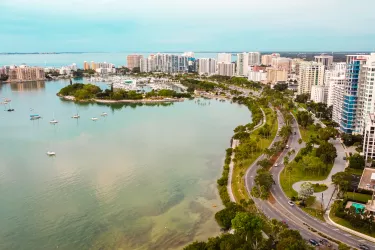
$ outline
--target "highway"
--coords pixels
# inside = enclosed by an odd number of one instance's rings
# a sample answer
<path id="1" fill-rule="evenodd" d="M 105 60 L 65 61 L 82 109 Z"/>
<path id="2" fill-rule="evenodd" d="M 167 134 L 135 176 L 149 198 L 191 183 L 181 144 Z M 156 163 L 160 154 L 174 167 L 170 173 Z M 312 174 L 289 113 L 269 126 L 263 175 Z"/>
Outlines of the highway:
<path id="1" fill-rule="evenodd" d="M 275 202 L 265 201 L 255 198 L 253 199 L 257 207 L 268 217 L 284 221 L 293 229 L 298 230 L 305 239 L 311 239 L 309 238 L 320 239 L 322 238 L 308 229 L 308 226 L 313 228 L 319 232 L 353 247 L 358 247 L 359 244 L 365 244 L 372 249 L 375 249 L 375 244 L 344 231 L 317 219 L 307 214 L 297 206 L 291 206 L 287 203 L 289 200 L 285 195 L 280 185 L 280 174 L 283 168 L 283 160 L 288 151 L 286 148 L 277 159 L 279 167 L 271 167 L 270 171 L 274 177 L 275 183 L 272 188 L 271 193 L 274 198 Z M 293 149 L 296 151 L 295 154 L 290 156 L 290 161 L 292 161 L 298 152 L 304 145 L 297 142 L 301 137 L 297 122 L 294 120 L 292 124 L 292 134 L 288 140 L 289 150 Z M 245 183 L 249 196 L 254 183 L 254 177 L 256 176 L 256 172 L 259 167 L 256 160 L 248 169 L 245 175 Z M 277 110 L 278 126 L 280 129 L 284 123 L 283 115 Z M 277 136 L 271 145 L 280 139 Z M 262 160 L 265 156 L 263 155 L 257 159 Z"/>

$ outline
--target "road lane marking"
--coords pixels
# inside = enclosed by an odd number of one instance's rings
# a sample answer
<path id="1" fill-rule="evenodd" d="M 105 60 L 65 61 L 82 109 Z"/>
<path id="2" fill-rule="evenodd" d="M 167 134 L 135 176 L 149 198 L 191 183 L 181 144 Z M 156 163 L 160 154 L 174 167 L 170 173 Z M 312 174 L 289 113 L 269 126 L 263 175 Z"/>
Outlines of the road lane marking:
<path id="1" fill-rule="evenodd" d="M 339 231 L 339 229 L 335 228 L 337 229 L 332 229 L 335 231 Z"/>
<path id="2" fill-rule="evenodd" d="M 344 234 L 344 236 L 351 237 L 351 235 L 349 234 Z"/>

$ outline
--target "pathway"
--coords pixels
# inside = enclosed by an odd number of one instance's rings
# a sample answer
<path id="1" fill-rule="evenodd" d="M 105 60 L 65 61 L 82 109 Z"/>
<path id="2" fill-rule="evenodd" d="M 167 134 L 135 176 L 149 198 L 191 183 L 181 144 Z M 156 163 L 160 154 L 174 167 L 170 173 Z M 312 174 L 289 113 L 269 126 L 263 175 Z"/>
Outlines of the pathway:
<path id="1" fill-rule="evenodd" d="M 299 192 L 301 188 L 301 184 L 307 182 L 322 184 L 323 184 L 327 185 L 328 189 L 322 192 L 316 193 L 314 193 L 314 195 L 317 199 L 318 200 L 322 202 L 325 210 L 328 207 L 329 203 L 324 201 L 329 201 L 333 195 L 335 188 L 332 182 L 332 176 L 337 173 L 339 172 L 343 172 L 347 166 L 345 161 L 344 158 L 346 155 L 345 150 L 342 145 L 340 139 L 330 139 L 330 143 L 334 145 L 337 151 L 337 156 L 335 159 L 334 164 L 331 171 L 325 180 L 319 181 L 309 181 L 307 180 L 294 183 L 292 186 L 295 191 Z M 322 194 L 323 196 L 323 203 L 322 200 Z"/>

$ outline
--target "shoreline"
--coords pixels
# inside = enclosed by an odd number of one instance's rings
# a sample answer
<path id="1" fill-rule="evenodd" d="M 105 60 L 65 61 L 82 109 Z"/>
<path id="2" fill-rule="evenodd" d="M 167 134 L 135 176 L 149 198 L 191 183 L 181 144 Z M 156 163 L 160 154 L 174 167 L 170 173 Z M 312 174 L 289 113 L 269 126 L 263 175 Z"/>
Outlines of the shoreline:
<path id="1" fill-rule="evenodd" d="M 182 102 L 187 98 L 175 99 L 171 98 L 157 99 L 148 99 L 130 100 L 126 99 L 122 100 L 114 100 L 96 99 L 80 100 L 76 100 L 75 97 L 71 96 L 62 96 L 57 94 L 57 96 L 64 100 L 76 102 L 88 103 L 91 102 L 107 104 L 126 103 L 159 103 L 178 102 Z"/>

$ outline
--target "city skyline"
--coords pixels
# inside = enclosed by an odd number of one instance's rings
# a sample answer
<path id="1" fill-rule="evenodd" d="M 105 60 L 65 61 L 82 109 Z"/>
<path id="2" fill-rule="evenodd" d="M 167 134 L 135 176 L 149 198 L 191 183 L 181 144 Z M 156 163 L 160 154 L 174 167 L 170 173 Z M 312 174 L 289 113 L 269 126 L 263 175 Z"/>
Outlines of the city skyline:
<path id="1" fill-rule="evenodd" d="M 343 1 L 333 0 L 326 2 L 321 0 L 313 2 L 301 1 L 290 1 L 286 4 L 270 0 L 262 1 L 245 1 L 241 0 L 216 2 L 195 0 L 184 2 L 141 0 L 130 4 L 126 1 L 110 0 L 104 2 L 92 1 L 90 5 L 81 0 L 60 1 L 24 0 L 5 0 L 0 3 L 0 21 L 3 27 L 0 37 L 0 52 L 28 52 L 39 51 L 62 52 L 66 51 L 77 52 L 163 51 L 315 51 L 373 51 L 372 41 L 375 37 L 375 32 L 371 27 L 371 23 L 375 22 L 375 18 L 370 12 L 375 3 L 368 0 L 360 4 L 345 0 Z M 357 17 L 354 13 L 360 13 L 361 19 L 367 21 L 358 23 Z"/>

